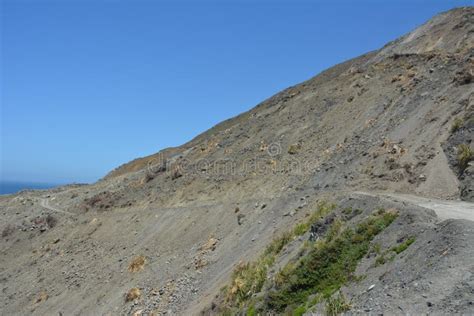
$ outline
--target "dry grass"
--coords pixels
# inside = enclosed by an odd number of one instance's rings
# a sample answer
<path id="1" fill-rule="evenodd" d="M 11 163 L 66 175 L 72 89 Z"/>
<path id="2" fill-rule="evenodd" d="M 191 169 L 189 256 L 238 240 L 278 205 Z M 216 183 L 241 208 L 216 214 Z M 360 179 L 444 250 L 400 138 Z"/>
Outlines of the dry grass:
<path id="1" fill-rule="evenodd" d="M 301 148 L 301 144 L 297 143 L 293 144 L 291 144 L 288 149 L 288 153 L 292 155 L 293 155 L 297 154 L 300 150 Z"/>
<path id="2" fill-rule="evenodd" d="M 38 303 L 36 304 L 46 301 L 49 297 L 49 295 L 45 292 L 47 291 L 41 291 L 38 295 L 35 301 L 35 303 Z"/>
<path id="3" fill-rule="evenodd" d="M 208 251 L 214 251 L 217 245 L 218 241 L 218 239 L 217 239 L 212 236 L 210 236 L 208 240 L 205 244 L 200 247 L 200 250 L 207 252 Z"/>
<path id="4" fill-rule="evenodd" d="M 128 272 L 134 273 L 143 270 L 146 262 L 146 260 L 144 256 L 137 256 L 131 261 L 128 267 Z"/>
<path id="5" fill-rule="evenodd" d="M 457 131 L 462 127 L 464 122 L 462 118 L 458 117 L 459 118 L 455 118 L 451 126 L 451 133 L 455 133 Z"/>
<path id="6" fill-rule="evenodd" d="M 338 295 L 336 295 L 327 299 L 325 309 L 326 315 L 333 316 L 335 316 L 343 314 L 351 309 L 351 304 L 347 301 L 345 297 L 342 293 L 338 293 Z"/>
<path id="7" fill-rule="evenodd" d="M 474 160 L 474 150 L 467 144 L 462 144 L 458 146 L 458 154 L 457 158 L 459 167 L 463 172 L 467 167 L 469 162 L 473 160 Z"/>
<path id="8" fill-rule="evenodd" d="M 207 266 L 209 262 L 204 258 L 201 256 L 199 256 L 194 259 L 194 261 L 195 269 L 197 270 L 201 269 L 206 266 Z"/>
<path id="9" fill-rule="evenodd" d="M 126 299 L 125 297 L 126 302 L 129 302 L 140 298 L 141 296 L 141 292 L 139 288 L 131 288 L 126 295 Z"/>

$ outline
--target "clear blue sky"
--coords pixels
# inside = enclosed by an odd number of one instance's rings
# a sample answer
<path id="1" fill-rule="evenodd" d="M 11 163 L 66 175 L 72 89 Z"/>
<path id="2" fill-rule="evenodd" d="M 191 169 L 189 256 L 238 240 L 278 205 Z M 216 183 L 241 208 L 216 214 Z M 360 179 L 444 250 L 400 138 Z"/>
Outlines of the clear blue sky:
<path id="1" fill-rule="evenodd" d="M 296 1 L 153 1 L 86 0 L 82 1 L 3 0 L 1 10 L 2 43 L 1 50 L 1 180 L 49 182 L 90 182 L 98 179 L 115 167 L 134 158 L 154 153 L 165 147 L 180 145 L 219 122 L 247 110 L 282 89 L 307 79 L 330 66 L 379 47 L 416 27 L 435 14 L 455 6 L 472 5 L 474 1 L 357 1 L 338 2 Z"/>

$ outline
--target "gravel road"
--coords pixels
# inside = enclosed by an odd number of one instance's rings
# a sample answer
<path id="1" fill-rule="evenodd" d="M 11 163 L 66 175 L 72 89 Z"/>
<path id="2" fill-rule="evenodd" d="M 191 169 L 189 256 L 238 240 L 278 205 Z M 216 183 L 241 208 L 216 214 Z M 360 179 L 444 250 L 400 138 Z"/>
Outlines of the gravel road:
<path id="1" fill-rule="evenodd" d="M 382 192 L 378 193 L 358 192 L 354 192 L 357 194 L 372 196 L 381 196 L 386 197 L 400 201 L 410 202 L 421 207 L 431 209 L 436 212 L 440 220 L 453 219 L 466 219 L 474 222 L 474 203 L 467 202 L 456 200 L 444 200 L 429 198 L 406 194 L 390 193 Z"/>

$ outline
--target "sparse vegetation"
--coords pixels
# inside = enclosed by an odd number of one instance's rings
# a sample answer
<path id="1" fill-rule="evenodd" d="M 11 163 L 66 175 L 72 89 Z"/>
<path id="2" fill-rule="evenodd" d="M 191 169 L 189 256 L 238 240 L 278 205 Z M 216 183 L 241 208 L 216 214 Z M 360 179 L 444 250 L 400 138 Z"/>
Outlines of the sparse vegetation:
<path id="1" fill-rule="evenodd" d="M 246 316 L 253 316 L 257 315 L 255 310 L 255 306 L 253 305 L 251 305 L 248 309 L 246 313 Z"/>
<path id="2" fill-rule="evenodd" d="M 388 226 L 398 215 L 394 212 L 387 212 L 380 210 L 354 229 L 348 228 L 342 228 L 340 222 L 335 221 L 332 226 L 325 241 L 317 244 L 299 263 L 290 277 L 276 290 L 270 293 L 265 305 L 268 309 L 280 312 L 293 308 L 306 301 L 308 296 L 313 293 L 321 293 L 325 299 L 329 299 L 344 283 L 350 279 L 359 261 L 367 252 L 372 238 Z"/>
<path id="3" fill-rule="evenodd" d="M 292 311 L 292 315 L 298 316 L 302 316 L 303 315 L 311 308 L 315 305 L 321 302 L 322 298 L 321 295 L 314 295 L 306 302 L 302 304 L 296 308 Z"/>
<path id="4" fill-rule="evenodd" d="M 133 273 L 143 270 L 146 262 L 146 260 L 144 256 L 137 256 L 131 261 L 128 267 L 128 272 Z"/>
<path id="5" fill-rule="evenodd" d="M 463 119 L 460 117 L 456 117 L 458 118 L 455 118 L 452 125 L 451 126 L 451 133 L 454 133 L 460 129 L 463 125 Z"/>
<path id="6" fill-rule="evenodd" d="M 267 247 L 260 258 L 256 261 L 251 263 L 240 263 L 233 272 L 231 286 L 225 289 L 225 299 L 228 305 L 233 306 L 239 306 L 250 298 L 254 293 L 258 293 L 261 289 L 266 279 L 268 268 L 272 266 L 276 257 L 288 243 L 292 241 L 296 236 L 300 236 L 308 231 L 312 223 L 327 215 L 330 211 L 334 209 L 334 205 L 322 202 L 318 206 L 317 210 L 310 215 L 305 222 L 296 225 L 294 229 L 281 235 L 273 240 Z"/>
<path id="7" fill-rule="evenodd" d="M 300 316 L 304 315 L 304 314 L 307 310 L 306 306 L 304 305 L 300 305 L 300 306 L 296 308 L 293 312 L 293 315 L 296 316 Z"/>
<path id="8" fill-rule="evenodd" d="M 84 199 L 82 205 L 82 209 L 87 212 L 92 209 L 107 210 L 117 205 L 120 199 L 122 199 L 124 195 L 124 192 L 117 192 L 103 191 L 89 198 Z"/>
<path id="9" fill-rule="evenodd" d="M 383 265 L 389 261 L 393 261 L 395 259 L 396 255 L 397 254 L 393 253 L 391 249 L 389 250 L 387 250 L 382 253 L 379 254 L 376 259 L 374 265 L 375 267 Z"/>
<path id="10" fill-rule="evenodd" d="M 269 246 L 265 249 L 264 256 L 274 256 L 278 254 L 283 248 L 285 246 L 293 239 L 294 235 L 290 232 L 285 232 L 280 236 L 272 241 Z"/>
<path id="11" fill-rule="evenodd" d="M 140 298 L 141 297 L 141 293 L 140 289 L 135 287 L 136 288 L 131 288 L 127 293 L 125 299 L 126 303 L 127 302 L 133 301 Z"/>
<path id="12" fill-rule="evenodd" d="M 301 148 L 301 144 L 297 143 L 295 144 L 291 144 L 288 149 L 288 153 L 291 155 L 297 154 L 300 150 Z"/>
<path id="13" fill-rule="evenodd" d="M 474 160 L 474 150 L 467 144 L 462 144 L 458 146 L 457 150 L 458 154 L 457 157 L 458 165 L 462 173 L 467 167 L 469 162 L 473 160 Z"/>
<path id="14" fill-rule="evenodd" d="M 384 265 L 388 261 L 392 261 L 395 259 L 396 255 L 401 253 L 407 249 L 411 244 L 415 242 L 415 237 L 410 237 L 398 245 L 393 247 L 388 250 L 387 250 L 382 253 L 380 251 L 376 252 L 378 255 L 375 261 L 375 265 L 376 267 L 382 265 Z"/>
<path id="15" fill-rule="evenodd" d="M 338 294 L 334 296 L 329 298 L 326 300 L 325 311 L 326 315 L 331 316 L 336 316 L 350 310 L 351 306 L 350 304 L 342 293 L 338 293 Z"/>
<path id="16" fill-rule="evenodd" d="M 291 276 L 293 274 L 296 267 L 294 263 L 291 262 L 286 265 L 275 275 L 274 280 L 275 284 L 278 286 L 282 286 Z"/>
<path id="17" fill-rule="evenodd" d="M 378 243 L 374 243 L 372 246 L 372 252 L 373 252 L 378 255 L 381 253 L 381 245 Z"/>
<path id="18" fill-rule="evenodd" d="M 273 263 L 274 258 L 271 256 L 264 256 L 257 261 L 252 263 L 240 263 L 234 271 L 232 275 L 232 282 L 230 287 L 227 291 L 225 301 L 232 306 L 239 306 L 254 294 L 260 291 L 265 281 L 268 267 Z"/>
<path id="19" fill-rule="evenodd" d="M 385 264 L 387 260 L 385 256 L 385 253 L 380 255 L 376 258 L 375 265 L 376 266 L 384 265 Z"/>
<path id="20" fill-rule="evenodd" d="M 415 242 L 415 237 L 410 237 L 400 244 L 391 248 L 391 250 L 395 252 L 397 254 L 399 254 L 407 249 L 411 244 Z"/>
<path id="21" fill-rule="evenodd" d="M 289 263 L 273 278 L 272 291 L 266 295 L 261 305 L 256 309 L 254 294 L 259 293 L 267 280 L 267 272 L 286 245 L 297 236 L 306 232 L 311 226 L 311 221 L 317 221 L 335 207 L 328 204 L 321 204 L 316 212 L 311 215 L 304 223 L 298 224 L 295 228 L 272 241 L 258 260 L 252 263 L 240 263 L 233 273 L 231 285 L 223 290 L 225 297 L 225 309 L 231 313 L 247 308 L 247 314 L 264 314 L 268 311 L 279 313 L 290 313 L 294 315 L 302 315 L 311 307 L 322 301 L 326 300 L 326 307 L 328 315 L 335 315 L 349 309 L 350 305 L 341 294 L 334 295 L 346 281 L 357 279 L 353 274 L 360 259 L 364 257 L 369 250 L 371 240 L 391 223 L 397 216 L 397 211 L 379 209 L 374 214 L 354 228 L 345 227 L 344 222 L 338 218 L 333 221 L 324 238 L 307 246 L 300 259 Z"/>
<path id="22" fill-rule="evenodd" d="M 36 304 L 46 301 L 49 297 L 49 296 L 46 291 L 41 291 L 38 295 L 35 301 Z"/>
<path id="23" fill-rule="evenodd" d="M 340 233 L 343 228 L 343 221 L 338 218 L 336 218 L 333 222 L 331 226 L 326 235 L 326 242 L 329 242 L 338 237 Z"/>
<path id="24" fill-rule="evenodd" d="M 296 225 L 293 230 L 293 235 L 298 236 L 300 236 L 306 233 L 310 228 L 312 224 L 328 215 L 333 209 L 334 211 L 335 205 L 333 204 L 328 203 L 324 202 L 320 202 L 318 206 L 316 211 L 312 212 L 309 216 L 305 221 L 301 223 Z"/>
<path id="25" fill-rule="evenodd" d="M 293 230 L 293 234 L 296 236 L 300 236 L 305 234 L 308 230 L 308 226 L 306 222 L 304 222 L 296 225 Z"/>
<path id="26" fill-rule="evenodd" d="M 292 234 L 287 232 L 276 238 L 275 238 L 265 250 L 263 254 L 256 262 L 246 263 L 241 262 L 234 271 L 232 277 L 232 282 L 230 287 L 227 291 L 226 297 L 226 301 L 232 305 L 238 305 L 245 301 L 253 295 L 261 290 L 266 278 L 268 268 L 274 263 L 275 257 L 294 237 Z"/>
<path id="27" fill-rule="evenodd" d="M 352 207 L 348 207 L 344 209 L 343 208 L 342 213 L 346 215 L 350 215 L 353 211 Z"/>

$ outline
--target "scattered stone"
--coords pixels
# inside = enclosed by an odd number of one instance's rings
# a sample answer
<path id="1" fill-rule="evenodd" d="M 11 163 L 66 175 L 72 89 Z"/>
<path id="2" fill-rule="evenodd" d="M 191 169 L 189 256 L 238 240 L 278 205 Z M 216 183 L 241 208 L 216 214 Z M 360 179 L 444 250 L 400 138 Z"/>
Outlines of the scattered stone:
<path id="1" fill-rule="evenodd" d="M 237 215 L 237 219 L 238 225 L 242 225 L 243 221 L 243 220 L 245 217 L 245 215 L 240 213 L 240 214 Z"/>

